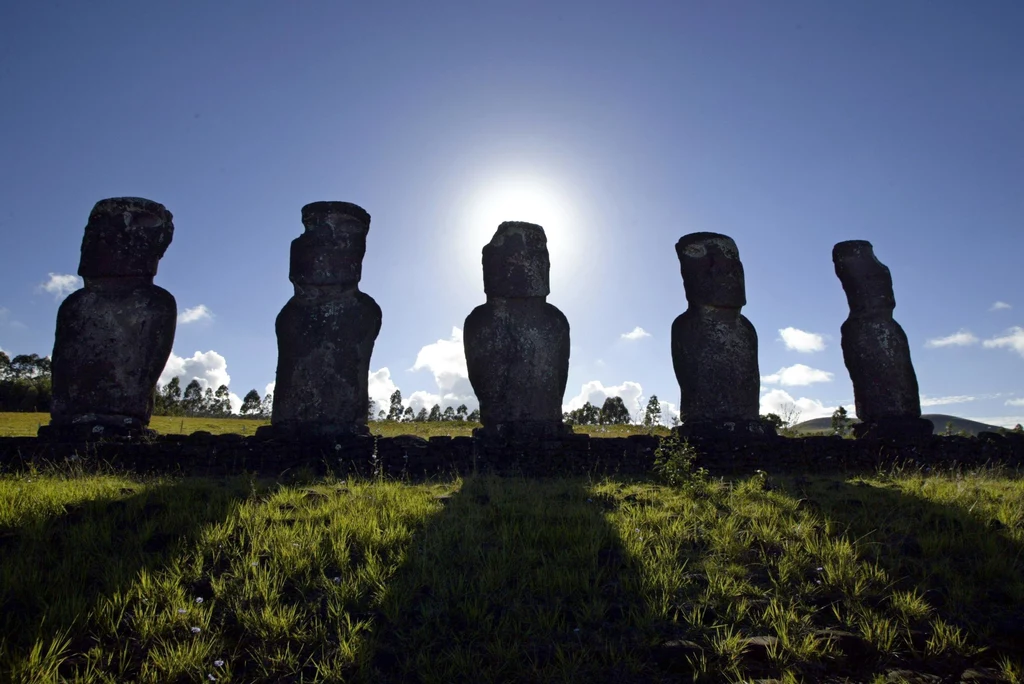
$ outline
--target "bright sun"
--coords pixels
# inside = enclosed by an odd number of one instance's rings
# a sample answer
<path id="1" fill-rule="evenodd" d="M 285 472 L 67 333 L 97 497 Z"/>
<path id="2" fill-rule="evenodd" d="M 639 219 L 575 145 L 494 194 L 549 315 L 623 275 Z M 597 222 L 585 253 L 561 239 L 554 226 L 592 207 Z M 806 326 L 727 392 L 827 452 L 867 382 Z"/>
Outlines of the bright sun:
<path id="1" fill-rule="evenodd" d="M 481 278 L 480 267 L 481 250 L 494 234 L 499 224 L 505 221 L 523 221 L 537 224 L 543 227 L 546 235 L 551 262 L 552 291 L 557 291 L 556 283 L 560 283 L 574 271 L 573 256 L 579 252 L 570 248 L 580 232 L 573 200 L 557 182 L 540 176 L 524 174 L 493 177 L 482 183 L 470 198 L 464 214 L 462 236 L 468 253 L 467 260 L 474 265 L 477 279 Z"/>

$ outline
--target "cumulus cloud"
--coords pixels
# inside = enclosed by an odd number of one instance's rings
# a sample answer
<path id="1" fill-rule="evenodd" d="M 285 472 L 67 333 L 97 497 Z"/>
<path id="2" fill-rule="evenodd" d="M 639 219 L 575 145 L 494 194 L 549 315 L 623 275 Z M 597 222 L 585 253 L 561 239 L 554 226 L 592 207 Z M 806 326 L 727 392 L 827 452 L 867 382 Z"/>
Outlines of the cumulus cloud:
<path id="1" fill-rule="evenodd" d="M 761 377 L 761 382 L 769 384 L 780 384 L 784 386 L 804 386 L 820 382 L 830 382 L 833 378 L 833 373 L 809 367 L 803 364 L 796 364 L 792 366 L 782 368 L 776 373 Z"/>
<path id="2" fill-rule="evenodd" d="M 272 381 L 265 386 L 265 390 L 263 395 L 264 397 L 269 394 L 273 394 L 276 387 L 276 381 Z"/>
<path id="3" fill-rule="evenodd" d="M 580 393 L 570 399 L 563 407 L 563 413 L 580 408 L 587 402 L 600 408 L 608 397 L 620 396 L 633 417 L 645 407 L 639 405 L 642 394 L 642 388 L 640 384 L 632 381 L 626 381 L 619 385 L 606 387 L 600 381 L 595 380 L 583 383 Z"/>
<path id="4" fill-rule="evenodd" d="M 370 371 L 368 375 L 368 392 L 369 398 L 375 402 L 375 413 L 383 409 L 386 413 L 390 406 L 390 397 L 393 392 L 399 389 L 393 380 L 390 371 L 388 367 L 383 367 L 376 371 Z"/>
<path id="5" fill-rule="evenodd" d="M 993 311 L 1011 309 L 1012 307 L 1010 304 L 1002 301 L 996 301 L 990 307 L 989 311 Z"/>
<path id="6" fill-rule="evenodd" d="M 1024 398 L 1017 398 L 1015 399 L 1010 399 L 1005 402 L 1006 405 L 1011 406 L 1024 406 Z"/>
<path id="7" fill-rule="evenodd" d="M 158 381 L 159 385 L 164 385 L 174 377 L 178 377 L 183 390 L 192 380 L 196 380 L 204 391 L 208 387 L 215 390 L 222 385 L 230 386 L 230 376 L 227 371 L 227 365 L 225 357 L 213 350 L 205 352 L 196 351 L 192 357 L 181 357 L 172 352 Z M 237 413 L 243 401 L 235 392 L 229 392 L 229 398 L 233 412 Z"/>
<path id="8" fill-rule="evenodd" d="M 620 335 L 621 338 L 626 340 L 633 341 L 652 336 L 651 334 L 637 325 L 632 331 Z"/>
<path id="9" fill-rule="evenodd" d="M 178 315 L 177 320 L 178 324 L 187 324 L 203 320 L 209 320 L 213 318 L 213 313 L 205 304 L 200 304 L 194 307 L 187 308 Z"/>
<path id="10" fill-rule="evenodd" d="M 817 400 L 805 397 L 794 399 L 787 391 L 780 389 L 772 389 L 760 398 L 760 415 L 771 413 L 781 415 L 794 405 L 799 412 L 801 422 L 817 418 L 830 417 L 839 406 L 827 406 Z M 850 418 L 855 418 L 855 407 L 847 404 L 846 409 Z"/>
<path id="11" fill-rule="evenodd" d="M 966 346 L 974 344 L 978 342 L 978 338 L 964 328 L 959 331 L 946 337 L 935 338 L 927 340 L 925 346 L 929 348 L 938 348 L 950 346 Z"/>
<path id="12" fill-rule="evenodd" d="M 788 349 L 803 353 L 811 353 L 825 350 L 824 337 L 819 334 L 807 332 L 793 327 L 788 327 L 779 330 L 780 338 Z"/>
<path id="13" fill-rule="evenodd" d="M 421 408 L 424 402 L 432 400 L 425 408 L 438 404 L 443 407 L 465 404 L 471 409 L 476 407 L 477 401 L 469 380 L 464 348 L 463 331 L 457 327 L 453 327 L 450 338 L 438 340 L 421 348 L 411 369 L 412 371 L 429 370 L 433 375 L 437 388 L 436 392 L 421 391 L 412 393 L 404 404 L 414 406 L 414 410 Z"/>
<path id="14" fill-rule="evenodd" d="M 57 274 L 52 272 L 48 274 L 48 280 L 41 284 L 39 288 L 44 291 L 54 295 L 56 300 L 61 300 L 84 285 L 84 281 L 80 276 L 72 274 Z"/>
<path id="15" fill-rule="evenodd" d="M 920 398 L 920 403 L 922 407 L 943 405 L 965 403 L 975 401 L 977 397 L 964 395 L 959 395 L 939 397 L 927 397 L 923 395 Z"/>
<path id="16" fill-rule="evenodd" d="M 1024 358 L 1024 328 L 1016 326 L 1009 329 L 1003 336 L 984 341 L 982 345 L 986 348 L 1000 348 L 1005 347 L 1015 351 Z"/>

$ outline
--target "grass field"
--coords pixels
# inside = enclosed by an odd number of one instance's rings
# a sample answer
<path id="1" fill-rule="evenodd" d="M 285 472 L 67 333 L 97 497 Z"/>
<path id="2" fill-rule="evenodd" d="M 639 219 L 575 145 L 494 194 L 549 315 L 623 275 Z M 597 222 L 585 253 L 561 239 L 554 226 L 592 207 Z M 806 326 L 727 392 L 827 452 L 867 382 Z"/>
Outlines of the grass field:
<path id="1" fill-rule="evenodd" d="M 205 418 L 153 416 L 150 427 L 161 434 L 190 434 L 197 431 L 206 431 L 216 435 L 229 433 L 252 435 L 260 425 L 269 425 L 269 419 Z M 415 434 L 422 437 L 439 436 L 471 436 L 472 428 L 479 427 L 479 423 L 457 421 L 428 423 L 381 421 L 371 421 L 369 425 L 372 433 L 386 437 L 408 434 Z M 49 424 L 49 413 L 18 413 L 0 413 L 0 436 L 35 436 L 39 426 Z M 577 426 L 574 431 L 595 436 L 619 437 L 634 434 L 645 434 L 651 431 L 639 426 L 627 425 L 607 426 Z M 654 434 L 668 435 L 668 428 L 653 429 Z"/>
<path id="2" fill-rule="evenodd" d="M 287 486 L 263 480 L 138 479 L 116 474 L 97 475 L 68 469 L 0 476 L 0 682 L 297 682 L 481 682 L 870 681 L 967 681 L 982 674 L 994 681 L 1022 682 L 1024 640 L 1024 480 L 1016 473 L 985 471 L 962 474 L 889 473 L 869 477 L 708 479 L 700 473 L 677 474 L 675 487 L 648 480 L 541 480 L 481 478 L 426 483 L 321 480 Z"/>

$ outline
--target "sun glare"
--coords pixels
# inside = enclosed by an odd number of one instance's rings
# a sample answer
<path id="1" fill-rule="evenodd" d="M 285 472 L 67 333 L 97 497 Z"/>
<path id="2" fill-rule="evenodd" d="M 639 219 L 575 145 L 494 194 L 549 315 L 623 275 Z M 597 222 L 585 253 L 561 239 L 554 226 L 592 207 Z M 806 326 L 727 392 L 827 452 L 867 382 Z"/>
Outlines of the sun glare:
<path id="1" fill-rule="evenodd" d="M 571 199 L 560 185 L 550 179 L 531 175 L 495 177 L 480 185 L 468 204 L 464 218 L 464 244 L 467 250 L 466 261 L 477 273 L 476 278 L 480 280 L 480 261 L 482 248 L 491 239 L 500 223 L 507 221 L 525 221 L 543 226 L 546 235 L 551 262 L 552 291 L 557 291 L 556 283 L 562 283 L 573 271 L 573 255 L 579 252 L 571 248 L 578 235 L 577 213 Z"/>

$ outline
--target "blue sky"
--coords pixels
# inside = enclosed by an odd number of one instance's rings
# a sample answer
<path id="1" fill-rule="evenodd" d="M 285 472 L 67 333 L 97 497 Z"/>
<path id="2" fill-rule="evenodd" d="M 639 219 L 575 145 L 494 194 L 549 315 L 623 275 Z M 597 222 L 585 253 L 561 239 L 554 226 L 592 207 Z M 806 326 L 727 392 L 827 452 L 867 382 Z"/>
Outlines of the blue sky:
<path id="1" fill-rule="evenodd" d="M 292 293 L 287 271 L 289 243 L 302 232 L 301 205 L 318 200 L 354 201 L 373 215 L 361 288 L 379 302 L 385 317 L 372 360 L 371 392 L 380 399 L 397 387 L 418 405 L 468 401 L 460 333 L 466 315 L 484 300 L 479 252 L 501 220 L 529 220 L 544 224 L 552 250 L 552 302 L 571 321 L 572 349 L 566 408 L 620 393 L 632 406 L 654 394 L 672 405 L 679 401 L 669 350 L 669 325 L 687 307 L 673 244 L 685 233 L 714 230 L 735 238 L 746 268 L 748 317 L 757 328 L 765 410 L 793 401 L 806 419 L 854 402 L 839 344 L 847 304 L 830 260 L 837 241 L 867 238 L 894 275 L 897 318 L 909 336 L 926 412 L 950 413 L 1008 425 L 1024 421 L 1024 22 L 1024 4 L 1011 0 L 980 3 L 871 0 L 863 2 L 298 3 L 221 2 L 9 2 L 0 8 L 0 347 L 11 354 L 51 351 L 56 310 L 77 269 L 82 230 L 93 203 L 105 197 L 135 195 L 163 202 L 174 215 L 176 233 L 155 281 L 175 295 L 182 314 L 168 371 L 263 394 L 276 369 L 275 317 Z"/>

